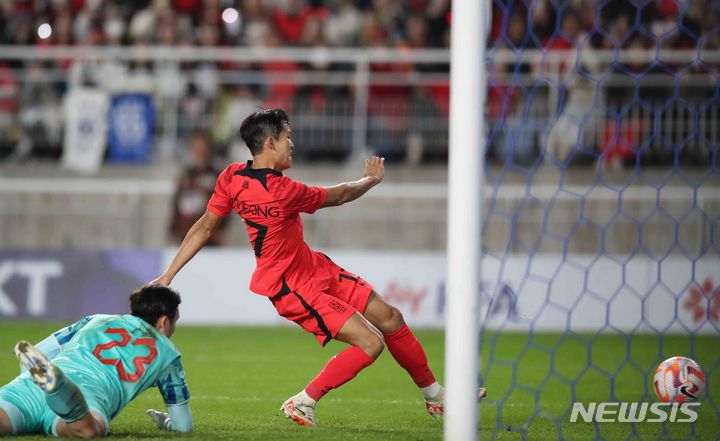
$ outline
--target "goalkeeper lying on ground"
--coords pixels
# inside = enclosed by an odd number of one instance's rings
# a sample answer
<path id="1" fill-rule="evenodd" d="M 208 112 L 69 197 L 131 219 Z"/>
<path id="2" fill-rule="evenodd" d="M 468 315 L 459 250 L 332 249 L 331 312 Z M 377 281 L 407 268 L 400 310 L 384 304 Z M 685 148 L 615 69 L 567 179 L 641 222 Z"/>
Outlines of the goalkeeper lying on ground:
<path id="1" fill-rule="evenodd" d="M 109 422 L 134 398 L 149 387 L 158 386 L 169 413 L 148 410 L 148 414 L 161 429 L 188 433 L 192 428 L 192 418 L 189 405 L 189 395 L 178 350 L 170 340 L 179 317 L 180 295 L 166 286 L 154 285 L 135 291 L 130 297 L 131 315 L 96 315 L 87 317 L 53 334 L 35 346 L 21 340 L 15 347 L 15 353 L 24 367 L 28 370 L 0 389 L 0 436 L 36 433 L 65 437 L 88 437 L 105 436 L 108 432 Z"/>

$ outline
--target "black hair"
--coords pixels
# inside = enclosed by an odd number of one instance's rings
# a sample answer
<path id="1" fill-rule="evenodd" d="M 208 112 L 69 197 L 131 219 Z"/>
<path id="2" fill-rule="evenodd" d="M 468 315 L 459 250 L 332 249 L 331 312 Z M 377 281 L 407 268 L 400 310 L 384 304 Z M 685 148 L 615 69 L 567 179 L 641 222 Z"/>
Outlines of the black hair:
<path id="1" fill-rule="evenodd" d="M 283 130 L 289 123 L 288 116 L 284 109 L 277 108 L 265 110 L 257 111 L 246 118 L 242 123 L 239 132 L 240 136 L 245 142 L 253 156 L 262 153 L 263 144 L 268 137 L 278 138 Z"/>
<path id="2" fill-rule="evenodd" d="M 130 304 L 131 314 L 142 319 L 154 327 L 158 320 L 163 316 L 167 316 L 174 321 L 178 311 L 178 306 L 181 302 L 180 295 L 174 290 L 164 285 L 151 285 L 136 290 L 129 296 Z"/>

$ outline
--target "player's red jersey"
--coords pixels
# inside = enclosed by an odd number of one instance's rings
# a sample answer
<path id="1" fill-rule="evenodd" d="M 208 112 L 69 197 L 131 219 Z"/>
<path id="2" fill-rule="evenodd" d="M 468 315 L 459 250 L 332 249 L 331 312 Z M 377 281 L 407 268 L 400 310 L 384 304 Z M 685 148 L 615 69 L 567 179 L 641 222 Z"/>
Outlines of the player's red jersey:
<path id="1" fill-rule="evenodd" d="M 250 288 L 253 292 L 266 296 L 274 296 L 283 290 L 283 278 L 288 286 L 300 286 L 312 277 L 317 265 L 317 256 L 304 241 L 303 228 L 300 212 L 312 213 L 322 206 L 328 194 L 322 187 L 311 187 L 290 179 L 274 169 L 253 169 L 251 160 L 245 164 L 234 163 L 227 167 L 218 178 L 214 192 L 208 204 L 208 210 L 217 215 L 224 217 L 234 210 L 243 218 L 256 256 L 256 268 L 251 279 Z"/>

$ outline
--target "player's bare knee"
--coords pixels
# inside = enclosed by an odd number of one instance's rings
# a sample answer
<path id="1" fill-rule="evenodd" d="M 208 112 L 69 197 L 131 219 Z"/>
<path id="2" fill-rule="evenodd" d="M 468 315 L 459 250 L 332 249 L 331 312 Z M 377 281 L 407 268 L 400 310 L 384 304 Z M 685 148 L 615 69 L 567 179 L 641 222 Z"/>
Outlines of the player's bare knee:
<path id="1" fill-rule="evenodd" d="M 391 313 L 390 324 L 394 331 L 402 327 L 405 323 L 404 318 L 400 310 L 396 308 L 391 306 Z"/>
<path id="2" fill-rule="evenodd" d="M 390 305 L 387 313 L 378 327 L 384 334 L 388 334 L 393 332 L 401 328 L 405 324 L 403 316 L 399 309 Z"/>
<path id="3" fill-rule="evenodd" d="M 375 360 L 382 352 L 385 346 L 383 338 L 373 334 L 363 339 L 363 341 L 359 347 L 369 356 Z"/>

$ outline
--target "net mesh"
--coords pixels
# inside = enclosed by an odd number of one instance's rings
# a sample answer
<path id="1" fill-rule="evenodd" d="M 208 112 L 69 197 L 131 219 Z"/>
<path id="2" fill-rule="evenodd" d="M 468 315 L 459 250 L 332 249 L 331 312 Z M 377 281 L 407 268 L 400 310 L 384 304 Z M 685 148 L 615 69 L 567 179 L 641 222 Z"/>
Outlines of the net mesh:
<path id="1" fill-rule="evenodd" d="M 720 33 L 717 2 L 619 1 L 560 2 L 494 0 L 488 62 L 488 159 L 483 234 L 483 270 L 482 381 L 491 392 L 481 408 L 481 427 L 495 438 L 510 430 L 525 439 L 604 439 L 715 438 L 719 428 L 720 338 L 720 174 L 718 170 Z M 657 402 L 652 386 L 653 371 L 662 360 L 681 354 L 699 362 L 705 371 L 707 392 L 695 423 L 569 423 L 573 402 Z"/>

